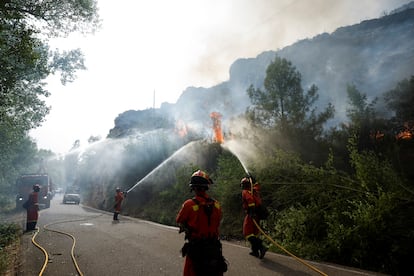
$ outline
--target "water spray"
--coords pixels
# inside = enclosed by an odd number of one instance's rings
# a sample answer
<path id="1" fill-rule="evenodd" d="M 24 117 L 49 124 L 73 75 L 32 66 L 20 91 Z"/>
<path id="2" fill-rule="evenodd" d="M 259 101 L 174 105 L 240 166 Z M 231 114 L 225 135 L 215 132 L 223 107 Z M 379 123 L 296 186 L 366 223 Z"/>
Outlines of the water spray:
<path id="1" fill-rule="evenodd" d="M 228 141 L 230 142 L 221 143 L 222 148 L 229 151 L 236 157 L 243 168 L 244 172 L 245 170 L 246 175 L 250 176 L 250 174 L 247 168 L 247 167 L 241 159 L 239 155 L 241 155 L 236 153 L 236 146 L 234 141 Z"/>
<path id="2" fill-rule="evenodd" d="M 130 188 L 124 192 L 124 196 L 125 195 L 134 189 L 138 186 L 144 181 L 148 178 L 160 168 L 177 155 L 196 141 L 193 141 L 183 146 L 175 152 L 168 158 L 165 160 L 155 168 L 149 173 L 140 180 Z"/>
<path id="3" fill-rule="evenodd" d="M 256 226 L 259 230 L 261 234 L 265 237 L 273 244 L 287 254 L 292 257 L 299 262 L 316 272 L 323 276 L 329 276 L 314 266 L 306 262 L 293 254 L 286 249 L 275 241 L 268 235 L 266 234 L 257 221 L 253 218 L 253 221 Z M 238 155 L 236 154 L 235 149 L 231 150 L 231 145 L 227 144 L 225 145 L 221 144 L 222 147 L 230 151 L 238 160 L 242 166 L 248 177 L 250 182 L 251 191 L 252 195 L 254 191 L 253 184 L 253 177 L 249 172 L 246 166 L 242 161 Z"/>

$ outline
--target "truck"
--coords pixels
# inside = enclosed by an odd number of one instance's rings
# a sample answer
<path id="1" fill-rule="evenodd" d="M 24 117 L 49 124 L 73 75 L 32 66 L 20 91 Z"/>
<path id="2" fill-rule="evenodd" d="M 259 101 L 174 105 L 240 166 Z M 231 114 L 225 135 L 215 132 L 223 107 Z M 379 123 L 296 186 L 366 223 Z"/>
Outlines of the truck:
<path id="1" fill-rule="evenodd" d="M 40 188 L 38 199 L 40 208 L 50 208 L 50 202 L 53 196 L 53 192 L 52 183 L 48 174 L 44 173 L 38 173 L 36 174 L 23 174 L 18 177 L 16 181 L 17 194 L 16 199 L 16 209 L 20 209 L 23 208 L 23 204 L 27 201 L 30 194 L 33 190 L 33 185 L 38 184 Z"/>

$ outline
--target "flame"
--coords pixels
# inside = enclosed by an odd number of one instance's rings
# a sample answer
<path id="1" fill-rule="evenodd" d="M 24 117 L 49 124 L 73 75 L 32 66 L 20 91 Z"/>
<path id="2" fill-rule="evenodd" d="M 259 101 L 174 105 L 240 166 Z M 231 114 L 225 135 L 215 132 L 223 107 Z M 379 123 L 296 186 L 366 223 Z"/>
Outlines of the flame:
<path id="1" fill-rule="evenodd" d="M 224 141 L 223 135 L 221 127 L 221 120 L 222 116 L 220 113 L 216 112 L 212 112 L 210 115 L 211 119 L 212 117 L 213 125 L 214 136 L 213 140 L 218 143 L 222 144 Z"/>
<path id="2" fill-rule="evenodd" d="M 396 139 L 399 140 L 411 140 L 413 137 L 414 130 L 414 126 L 411 126 L 410 128 L 410 124 L 409 122 L 405 122 L 404 125 L 404 130 L 403 130 L 396 135 Z"/>
<path id="3" fill-rule="evenodd" d="M 371 139 L 376 140 L 382 140 L 384 138 L 385 134 L 378 130 L 376 131 L 371 131 L 370 136 Z"/>
<path id="4" fill-rule="evenodd" d="M 399 140 L 409 140 L 413 138 L 413 135 L 410 130 L 405 130 L 401 132 L 396 135 L 396 139 Z"/>

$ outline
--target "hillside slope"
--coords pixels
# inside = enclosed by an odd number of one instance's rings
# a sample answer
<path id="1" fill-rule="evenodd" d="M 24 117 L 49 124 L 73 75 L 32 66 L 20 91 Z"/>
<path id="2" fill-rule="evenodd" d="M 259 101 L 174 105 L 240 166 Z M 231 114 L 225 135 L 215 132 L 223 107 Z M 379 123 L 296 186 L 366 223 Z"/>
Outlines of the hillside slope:
<path id="1" fill-rule="evenodd" d="M 188 87 L 182 94 L 175 104 L 163 103 L 157 113 L 172 121 L 180 119 L 187 123 L 196 122 L 200 124 L 209 124 L 210 120 L 209 114 L 214 111 L 219 112 L 223 115 L 223 120 L 229 119 L 244 112 L 250 103 L 246 90 L 251 84 L 257 88 L 262 87 L 266 69 L 276 55 L 288 59 L 302 75 L 302 85 L 305 89 L 313 84 L 318 85 L 320 98 L 318 103 L 322 110 L 328 102 L 334 104 L 336 112 L 335 122 L 339 122 L 345 119 L 345 112 L 347 100 L 346 91 L 347 84 L 353 84 L 371 100 L 394 87 L 400 81 L 414 74 L 414 10 L 413 5 L 408 5 L 390 14 L 377 19 L 364 21 L 355 25 L 339 28 L 331 34 L 324 33 L 309 39 L 302 40 L 281 50 L 264 52 L 253 58 L 242 58 L 235 61 L 230 68 L 230 76 L 229 80 L 209 88 L 199 87 Z M 130 116 L 148 116 L 143 113 L 128 111 L 119 115 L 115 122 L 115 129 L 126 128 L 139 128 L 139 125 L 124 124 L 124 120 L 135 121 L 140 119 Z M 128 133 L 124 129 L 119 132 Z M 160 127 L 159 123 L 153 127 Z"/>

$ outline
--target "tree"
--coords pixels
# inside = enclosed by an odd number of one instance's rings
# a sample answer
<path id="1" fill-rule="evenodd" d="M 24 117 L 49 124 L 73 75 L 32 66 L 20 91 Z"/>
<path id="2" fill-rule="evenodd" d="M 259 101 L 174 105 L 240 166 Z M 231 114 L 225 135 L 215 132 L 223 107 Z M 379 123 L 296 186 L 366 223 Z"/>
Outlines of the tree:
<path id="1" fill-rule="evenodd" d="M 63 84 L 74 79 L 75 70 L 85 69 L 82 55 L 78 49 L 67 52 L 50 51 L 46 39 L 53 36 L 64 35 L 77 30 L 86 31 L 88 26 L 92 31 L 96 28 L 98 21 L 96 1 L 83 1 L 79 0 L 65 1 L 28 1 L 18 0 L 16 1 L 1 1 L 0 6 L 0 124 L 0 129 L 26 131 L 39 126 L 49 111 L 42 98 L 51 95 L 44 88 L 45 83 L 41 82 L 52 73 L 61 72 L 61 80 Z"/>
<path id="2" fill-rule="evenodd" d="M 313 84 L 305 95 L 301 83 L 301 75 L 289 61 L 283 58 L 276 57 L 274 61 L 269 65 L 266 71 L 266 76 L 264 82 L 264 90 L 254 89 L 251 85 L 247 92 L 254 105 L 253 110 L 256 116 L 257 121 L 261 124 L 268 127 L 277 126 L 284 128 L 288 126 L 303 126 L 307 119 L 315 114 L 315 109 L 310 109 L 318 98 L 318 88 Z M 333 116 L 333 107 L 330 105 L 321 118 L 324 118 L 323 122 L 317 122 L 323 124 L 325 121 Z"/>
<path id="3" fill-rule="evenodd" d="M 388 92 L 384 94 L 385 101 L 388 107 L 394 114 L 393 118 L 391 120 L 394 130 L 394 134 L 397 139 L 398 143 L 396 143 L 398 147 L 398 156 L 396 164 L 401 167 L 401 171 L 414 183 L 414 165 L 412 161 L 412 156 L 414 156 L 414 107 L 413 109 L 414 101 L 414 76 L 410 76 L 412 78 L 403 80 L 398 83 L 396 87 Z"/>
<path id="4" fill-rule="evenodd" d="M 28 131 L 41 125 L 50 108 L 46 105 L 44 98 L 49 96 L 50 92 L 45 89 L 45 80 L 50 74 L 60 73 L 62 85 L 75 79 L 75 72 L 80 69 L 85 69 L 82 53 L 77 49 L 67 52 L 49 51 L 48 38 L 56 36 L 64 36 L 74 31 L 93 31 L 98 27 L 99 19 L 95 0 L 44 1 L 36 0 L 5 0 L 0 2 L 0 151 L 2 155 L 1 168 L 9 168 L 0 170 L 0 188 L 8 189 L 14 182 L 9 182 L 21 168 L 17 162 L 25 156 L 31 156 L 32 152 L 37 150 L 36 144 L 29 138 Z M 26 145 L 31 149 L 26 154 L 19 151 L 22 144 Z"/>
<path id="5" fill-rule="evenodd" d="M 395 88 L 385 93 L 384 97 L 387 105 L 391 110 L 395 112 L 395 116 L 398 121 L 402 122 L 413 121 L 414 119 L 414 76 L 410 76 L 412 78 L 403 80 L 397 84 Z"/>
<path id="6" fill-rule="evenodd" d="M 348 85 L 347 89 L 348 101 L 349 106 L 346 110 L 347 116 L 349 118 L 353 125 L 359 128 L 365 125 L 372 123 L 376 116 L 374 106 L 376 103 L 376 99 L 369 103 L 366 95 L 361 93 L 354 85 Z"/>
<path id="7" fill-rule="evenodd" d="M 302 158 L 319 162 L 326 157 L 318 153 L 325 152 L 327 156 L 327 150 L 321 148 L 316 155 L 309 151 L 309 148 L 313 148 L 326 147 L 319 141 L 323 136 L 325 123 L 334 116 L 334 107 L 330 104 L 323 112 L 317 113 L 317 109 L 314 105 L 318 98 L 318 89 L 316 85 L 312 85 L 306 94 L 301 86 L 301 75 L 288 60 L 278 57 L 267 67 L 264 83 L 264 90 L 256 89 L 251 85 L 247 92 L 253 104 L 248 110 L 247 115 L 253 122 L 267 129 L 275 131 L 275 136 L 273 140 L 277 142 L 279 147 L 293 150 L 300 153 Z"/>
<path id="8" fill-rule="evenodd" d="M 27 26 L 27 29 L 43 31 L 43 33 L 55 36 L 64 36 L 72 32 L 78 31 L 83 32 L 94 31 L 99 23 L 99 17 L 97 11 L 97 0 L 57 0 L 51 1 L 29 0 L 5 0 L 0 3 L 0 8 L 1 18 L 9 22 L 19 22 Z"/>
<path id="9" fill-rule="evenodd" d="M 345 131 L 347 131 L 348 135 L 352 135 L 356 134 L 358 138 L 358 147 L 365 149 L 371 148 L 374 144 L 375 140 L 372 139 L 377 131 L 383 132 L 384 126 L 384 122 L 378 118 L 377 112 L 374 107 L 378 99 L 375 99 L 369 102 L 367 96 L 359 91 L 354 85 L 348 85 L 347 89 L 348 101 L 348 107 L 346 110 L 347 116 L 350 121 L 348 126 L 344 126 Z"/>

